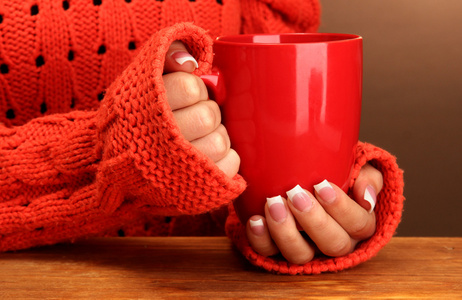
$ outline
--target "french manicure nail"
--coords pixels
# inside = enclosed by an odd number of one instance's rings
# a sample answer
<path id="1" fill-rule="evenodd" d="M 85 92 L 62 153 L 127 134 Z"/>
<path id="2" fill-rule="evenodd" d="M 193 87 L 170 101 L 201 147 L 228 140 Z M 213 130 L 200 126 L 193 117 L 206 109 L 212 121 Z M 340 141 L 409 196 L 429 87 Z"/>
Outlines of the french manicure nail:
<path id="1" fill-rule="evenodd" d="M 190 61 L 194 63 L 195 67 L 198 68 L 198 64 L 194 57 L 190 54 L 188 52 L 182 51 L 177 51 L 179 52 L 174 52 L 171 56 L 178 64 L 182 65 L 186 62 Z"/>
<path id="2" fill-rule="evenodd" d="M 286 192 L 288 197 L 293 204 L 296 209 L 302 212 L 306 212 L 310 210 L 312 208 L 313 204 L 313 203 L 310 197 L 300 185 L 297 185 L 292 189 Z"/>
<path id="3" fill-rule="evenodd" d="M 249 222 L 251 231 L 256 235 L 259 236 L 263 235 L 264 231 L 264 224 L 262 219 L 255 220 L 251 220 L 250 218 Z"/>
<path id="4" fill-rule="evenodd" d="M 373 187 L 369 185 L 365 188 L 364 199 L 365 200 L 370 203 L 370 207 L 371 206 L 368 212 L 370 213 L 374 210 L 376 203 L 376 193 Z"/>
<path id="5" fill-rule="evenodd" d="M 332 203 L 336 198 L 336 192 L 327 180 L 323 180 L 322 182 L 316 185 L 314 185 L 314 187 L 316 191 L 323 201 L 327 203 Z"/>
<path id="6" fill-rule="evenodd" d="M 277 197 L 267 198 L 267 200 L 269 212 L 271 216 L 276 222 L 280 222 L 284 221 L 287 216 L 287 212 L 283 201 L 281 196 L 275 196 Z"/>

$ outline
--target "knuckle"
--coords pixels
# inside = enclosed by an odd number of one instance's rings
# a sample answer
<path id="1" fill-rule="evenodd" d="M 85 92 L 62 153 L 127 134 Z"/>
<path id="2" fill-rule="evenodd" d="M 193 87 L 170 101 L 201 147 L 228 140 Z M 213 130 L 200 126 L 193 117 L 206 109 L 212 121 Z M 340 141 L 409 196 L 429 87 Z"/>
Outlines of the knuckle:
<path id="1" fill-rule="evenodd" d="M 375 223 L 373 223 L 369 222 L 367 218 L 363 218 L 365 219 L 360 219 L 352 225 L 352 226 L 348 231 L 351 237 L 360 240 L 365 239 L 370 237 L 374 234 L 375 230 Z"/>
<path id="2" fill-rule="evenodd" d="M 220 170 L 222 170 L 228 177 L 233 178 L 237 173 L 239 169 L 239 165 L 240 161 L 239 157 L 235 155 L 233 155 L 233 151 L 231 148 L 230 151 L 221 159 L 216 162 L 216 164 Z"/>
<path id="3" fill-rule="evenodd" d="M 303 253 L 299 253 L 295 254 L 289 259 L 288 259 L 291 263 L 298 264 L 302 265 L 307 263 L 311 261 L 314 257 L 314 253 L 304 252 Z"/>
<path id="4" fill-rule="evenodd" d="M 241 160 L 239 155 L 234 149 L 230 148 L 229 155 L 231 155 L 236 166 L 239 167 Z"/>
<path id="5" fill-rule="evenodd" d="M 344 237 L 335 240 L 325 249 L 324 249 L 323 253 L 329 256 L 336 257 L 345 255 L 351 252 L 352 249 L 351 240 L 349 237 Z"/>
<path id="6" fill-rule="evenodd" d="M 232 170 L 233 175 L 237 174 L 238 171 L 240 166 L 240 161 L 241 163 L 240 157 L 234 149 L 230 149 L 227 154 L 228 158 L 229 158 L 230 164 L 232 167 L 233 172 Z M 231 177 L 233 177 L 232 175 Z"/>
<path id="7" fill-rule="evenodd" d="M 286 236 L 283 240 L 283 244 L 287 246 L 281 248 L 282 255 L 290 262 L 296 264 L 304 264 L 312 260 L 314 256 L 314 251 L 309 251 L 303 246 L 299 244 L 301 243 L 300 236 L 294 233 Z"/>
<path id="8" fill-rule="evenodd" d="M 194 103 L 200 100 L 205 100 L 201 98 L 203 94 L 202 87 L 199 83 L 198 78 L 196 78 L 196 76 L 189 74 L 185 73 L 181 73 L 180 78 L 179 78 L 181 86 L 184 92 L 184 96 L 188 103 Z"/>
<path id="9" fill-rule="evenodd" d="M 284 244 L 287 245 L 297 245 L 299 241 L 296 235 L 294 234 L 287 234 L 289 235 L 285 236 L 284 240 Z"/>
<path id="10" fill-rule="evenodd" d="M 227 153 L 230 147 L 225 136 L 218 132 L 215 132 L 211 137 L 211 145 L 213 149 L 214 154 L 218 157 L 224 157 Z"/>
<path id="11" fill-rule="evenodd" d="M 210 132 L 214 130 L 216 125 L 219 121 L 219 116 L 216 111 L 213 107 L 213 105 L 212 105 L 204 103 L 198 107 L 197 111 L 197 115 L 199 126 L 205 131 Z"/>
<path id="12" fill-rule="evenodd" d="M 278 254 L 279 252 L 279 250 L 275 247 L 272 245 L 270 241 L 268 241 L 260 245 L 258 245 L 260 244 L 254 245 L 254 250 L 260 254 L 267 257 Z"/>
<path id="13" fill-rule="evenodd" d="M 312 231 L 318 232 L 325 231 L 327 227 L 328 229 L 329 223 L 329 219 L 326 214 L 324 217 L 318 217 L 314 223 L 312 224 L 311 225 Z"/>

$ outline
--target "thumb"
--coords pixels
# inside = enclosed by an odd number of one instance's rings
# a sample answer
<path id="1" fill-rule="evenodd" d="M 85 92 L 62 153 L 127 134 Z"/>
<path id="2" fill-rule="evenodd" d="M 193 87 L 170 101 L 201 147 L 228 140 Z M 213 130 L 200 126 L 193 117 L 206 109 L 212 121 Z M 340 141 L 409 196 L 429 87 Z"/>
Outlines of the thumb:
<path id="1" fill-rule="evenodd" d="M 177 72 L 183 72 L 192 73 L 197 67 L 198 69 L 198 64 L 194 57 L 189 53 L 184 44 L 180 41 L 174 41 L 170 46 L 170 47 L 166 54 L 164 68 L 164 74 L 168 73 Z"/>

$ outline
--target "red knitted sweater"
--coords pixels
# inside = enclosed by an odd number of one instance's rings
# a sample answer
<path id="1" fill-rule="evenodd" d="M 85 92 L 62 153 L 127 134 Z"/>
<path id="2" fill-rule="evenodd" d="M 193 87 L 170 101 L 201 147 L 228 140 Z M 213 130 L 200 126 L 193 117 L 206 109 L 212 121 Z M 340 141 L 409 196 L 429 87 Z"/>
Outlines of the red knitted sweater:
<path id="1" fill-rule="evenodd" d="M 210 160 L 184 140 L 179 131 L 167 102 L 162 76 L 165 54 L 172 40 L 182 40 L 199 62 L 198 75 L 208 72 L 212 61 L 212 37 L 243 32 L 315 31 L 319 22 L 319 6 L 317 0 L 167 0 L 161 1 L 139 0 L 36 0 L 32 1 L 8 0 L 0 2 L 0 251 L 7 251 L 60 242 L 91 236 L 133 235 L 217 234 L 224 231 L 217 226 L 227 215 L 222 209 L 243 191 L 246 182 L 238 175 L 232 179 L 227 178 Z M 377 233 L 348 256 L 334 259 L 319 258 L 304 266 L 289 265 L 285 261 L 258 256 L 249 246 L 243 228 L 232 211 L 227 220 L 227 233 L 250 261 L 269 270 L 284 273 L 315 273 L 352 266 L 374 255 L 392 236 L 400 219 L 402 207 L 402 174 L 391 154 L 370 145 L 359 144 L 354 180 L 361 166 L 370 160 L 384 175 L 384 189 L 379 195 L 376 211 L 378 223 Z"/>

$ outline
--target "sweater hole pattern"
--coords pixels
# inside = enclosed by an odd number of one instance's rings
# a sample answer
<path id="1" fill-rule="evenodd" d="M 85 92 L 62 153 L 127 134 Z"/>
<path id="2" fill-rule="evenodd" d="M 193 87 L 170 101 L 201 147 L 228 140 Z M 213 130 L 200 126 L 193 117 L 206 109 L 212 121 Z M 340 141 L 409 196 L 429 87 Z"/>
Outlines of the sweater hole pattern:
<path id="1" fill-rule="evenodd" d="M 15 111 L 12 109 L 10 109 L 6 111 L 6 118 L 12 120 L 10 119 L 15 119 L 16 115 L 15 116 Z"/>
<path id="2" fill-rule="evenodd" d="M 98 101 L 100 101 L 101 102 L 104 98 L 105 93 L 103 92 L 102 92 L 98 94 L 97 97 Z"/>
<path id="3" fill-rule="evenodd" d="M 44 102 L 43 102 L 40 107 L 40 111 L 43 115 L 44 114 L 47 112 L 47 104 Z"/>
<path id="4" fill-rule="evenodd" d="M 41 117 L 43 109 L 42 102 L 46 102 L 47 108 L 46 114 L 66 113 L 72 110 L 93 110 L 98 108 L 98 98 L 102 99 L 101 91 L 106 88 L 120 75 L 136 56 L 141 48 L 153 34 L 163 27 L 179 21 L 194 21 L 199 27 L 210 28 L 212 37 L 222 34 L 221 29 L 222 18 L 229 18 L 232 12 L 224 13 L 220 7 L 226 0 L 210 0 L 205 4 L 204 0 L 132 0 L 117 0 L 118 5 L 109 4 L 115 1 L 97 0 L 55 0 L 53 5 L 47 4 L 40 0 L 23 1 L 19 0 L 7 0 L 20 6 L 0 5 L 0 32 L 13 34 L 2 35 L 2 44 L 0 51 L 0 75 L 4 89 L 0 89 L 0 122 L 8 127 L 23 125 L 35 117 Z M 216 18 L 205 18 L 195 10 L 201 10 L 203 5 L 210 7 L 218 14 Z M 163 20 L 163 11 L 173 16 L 171 20 Z M 17 80 L 24 80 L 28 84 L 21 86 Z M 238 31 L 237 23 L 229 27 Z M 17 13 L 17 7 L 21 7 L 21 13 Z M 18 34 L 18 28 L 22 33 Z"/>
<path id="5" fill-rule="evenodd" d="M 64 10 L 68 10 L 70 7 L 69 2 L 67 1 L 63 1 L 62 4 L 62 6 Z"/>
<path id="6" fill-rule="evenodd" d="M 101 45 L 98 49 L 97 53 L 100 55 L 104 54 L 106 53 L 106 49 L 105 45 Z"/>
<path id="7" fill-rule="evenodd" d="M 30 10 L 31 16 L 37 15 L 39 13 L 39 9 L 38 5 L 33 5 Z"/>
<path id="8" fill-rule="evenodd" d="M 71 49 L 68 53 L 68 61 L 73 61 L 74 59 L 74 53 Z"/>
<path id="9" fill-rule="evenodd" d="M 7 64 L 1 64 L 0 67 L 0 72 L 1 74 L 5 74 L 9 73 L 9 68 Z"/>
<path id="10" fill-rule="evenodd" d="M 36 59 L 36 66 L 39 67 L 43 66 L 45 63 L 45 61 L 42 55 L 39 55 Z"/>

